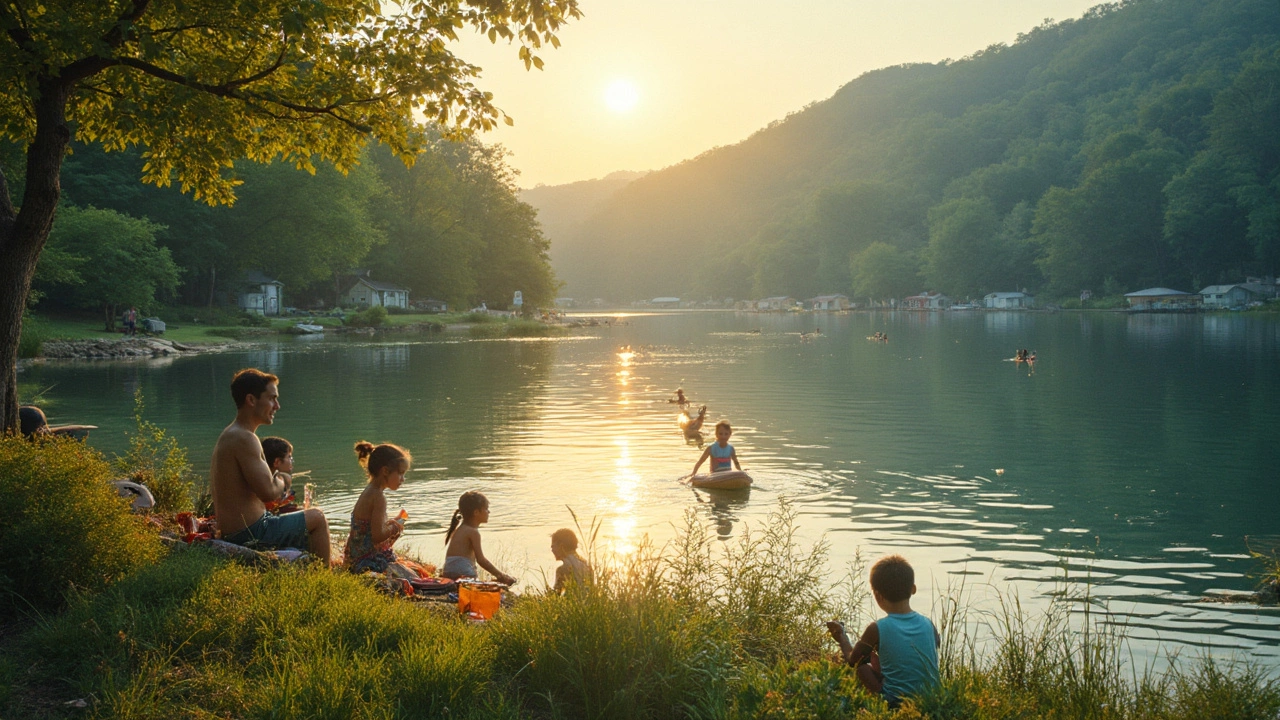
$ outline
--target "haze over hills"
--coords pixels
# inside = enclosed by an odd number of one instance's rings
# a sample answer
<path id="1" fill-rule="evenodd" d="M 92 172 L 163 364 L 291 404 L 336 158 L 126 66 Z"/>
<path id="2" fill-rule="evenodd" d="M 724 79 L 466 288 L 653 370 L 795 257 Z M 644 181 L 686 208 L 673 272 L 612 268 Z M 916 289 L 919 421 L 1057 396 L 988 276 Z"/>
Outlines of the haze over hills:
<path id="1" fill-rule="evenodd" d="M 619 191 L 636 179 L 645 176 L 648 172 L 618 171 L 601 178 L 551 186 L 543 185 L 519 190 L 519 198 L 536 209 L 545 235 L 552 240 L 550 253 L 553 265 L 567 257 L 571 258 L 581 250 L 574 242 L 580 235 L 581 224 Z"/>
<path id="2" fill-rule="evenodd" d="M 833 95 L 761 130 L 746 140 L 627 182 L 599 181 L 525 191 L 524 199 L 539 208 L 565 294 L 622 301 L 656 296 L 711 297 L 845 292 L 861 299 L 898 296 L 928 287 L 961 297 L 1022 287 L 1061 297 L 1085 289 L 1111 293 L 1156 284 L 1186 288 L 1280 268 L 1280 18 L 1280 4 L 1270 0 L 1133 0 L 1096 8 L 1079 19 L 1036 27 L 1010 46 L 995 45 L 957 62 L 892 67 L 864 74 Z"/>

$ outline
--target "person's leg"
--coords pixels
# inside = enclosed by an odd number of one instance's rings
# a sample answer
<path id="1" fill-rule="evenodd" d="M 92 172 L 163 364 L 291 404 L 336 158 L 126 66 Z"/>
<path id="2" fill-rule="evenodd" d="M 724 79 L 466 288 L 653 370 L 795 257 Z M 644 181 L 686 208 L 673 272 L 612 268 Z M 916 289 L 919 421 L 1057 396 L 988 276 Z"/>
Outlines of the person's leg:
<path id="1" fill-rule="evenodd" d="M 862 685 L 869 691 L 875 694 L 883 694 L 883 677 L 880 670 L 880 665 L 878 654 L 872 653 L 870 657 L 870 661 L 861 665 L 857 669 L 857 676 Z"/>
<path id="2" fill-rule="evenodd" d="M 309 552 L 321 559 L 327 566 L 331 565 L 331 540 L 327 520 L 322 510 L 311 508 L 303 511 L 305 515 L 308 540 Z"/>

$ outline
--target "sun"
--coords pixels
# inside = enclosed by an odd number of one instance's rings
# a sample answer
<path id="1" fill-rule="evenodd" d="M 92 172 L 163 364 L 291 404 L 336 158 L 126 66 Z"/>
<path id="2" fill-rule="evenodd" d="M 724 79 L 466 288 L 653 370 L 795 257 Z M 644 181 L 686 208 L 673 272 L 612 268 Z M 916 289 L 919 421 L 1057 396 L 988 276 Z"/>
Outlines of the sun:
<path id="1" fill-rule="evenodd" d="M 604 93 L 605 105 L 613 112 L 621 114 L 631 112 L 639 102 L 639 92 L 634 83 L 625 79 L 616 79 L 609 84 Z"/>

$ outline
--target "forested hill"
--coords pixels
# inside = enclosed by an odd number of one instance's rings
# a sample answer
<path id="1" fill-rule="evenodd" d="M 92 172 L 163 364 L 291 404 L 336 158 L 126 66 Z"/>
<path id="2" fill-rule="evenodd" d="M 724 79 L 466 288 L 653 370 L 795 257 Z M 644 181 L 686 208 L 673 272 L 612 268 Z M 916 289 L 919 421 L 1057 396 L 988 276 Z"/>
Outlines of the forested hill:
<path id="1" fill-rule="evenodd" d="M 645 176 L 645 172 L 617 171 L 602 178 L 559 185 L 544 185 L 520 190 L 520 199 L 536 209 L 544 234 L 549 238 L 557 238 L 561 241 L 551 245 L 551 258 L 553 263 L 567 255 L 571 256 L 580 249 L 572 243 L 578 236 L 582 223 L 618 192 L 636 179 Z"/>
<path id="2" fill-rule="evenodd" d="M 1084 289 L 1110 293 L 1161 284 L 1194 291 L 1204 284 L 1280 269 L 1280 3 L 1275 0 L 1136 0 L 1095 8 L 1081 18 L 1034 28 L 1011 46 L 995 45 L 960 61 L 895 67 L 867 73 L 833 95 L 734 144 L 633 181 L 616 194 L 571 237 L 551 237 L 574 252 L 557 254 L 556 270 L 570 294 L 623 300 L 667 294 L 688 298 L 846 292 L 859 299 L 897 297 L 928 287 L 961 297 L 1024 287 L 1061 298 Z"/>

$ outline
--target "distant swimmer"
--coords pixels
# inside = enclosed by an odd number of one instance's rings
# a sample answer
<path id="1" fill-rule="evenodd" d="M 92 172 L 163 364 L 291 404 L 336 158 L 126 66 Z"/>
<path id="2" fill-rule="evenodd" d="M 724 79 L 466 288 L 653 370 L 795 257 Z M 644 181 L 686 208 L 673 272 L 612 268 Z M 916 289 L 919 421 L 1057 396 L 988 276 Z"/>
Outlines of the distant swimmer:
<path id="1" fill-rule="evenodd" d="M 676 395 L 674 398 L 668 399 L 668 403 L 676 404 L 682 408 L 687 407 L 690 403 L 686 397 L 682 388 L 677 388 Z"/>
<path id="2" fill-rule="evenodd" d="M 678 423 L 686 439 L 695 440 L 701 439 L 701 428 L 705 420 L 707 411 L 707 405 L 702 405 L 697 415 L 693 417 L 684 412 L 679 416 Z"/>

